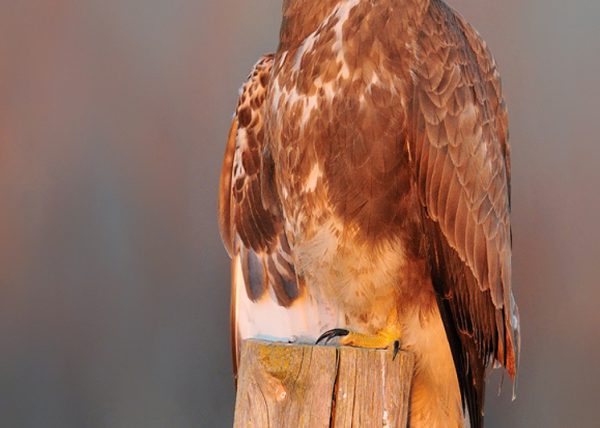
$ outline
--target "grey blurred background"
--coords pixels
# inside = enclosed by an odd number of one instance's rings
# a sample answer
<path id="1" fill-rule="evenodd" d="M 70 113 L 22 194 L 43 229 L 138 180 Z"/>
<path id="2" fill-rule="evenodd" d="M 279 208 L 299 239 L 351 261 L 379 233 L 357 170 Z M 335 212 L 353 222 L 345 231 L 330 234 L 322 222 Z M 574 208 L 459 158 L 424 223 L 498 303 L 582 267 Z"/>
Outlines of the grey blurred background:
<path id="1" fill-rule="evenodd" d="M 228 127 L 240 84 L 259 55 L 276 47 L 281 5 L 279 0 L 60 0 L 41 2 L 0 0 L 0 427 L 231 427 L 234 398 L 228 343 L 228 260 L 218 237 L 216 211 L 218 175 Z M 477 27 L 492 48 L 500 66 L 510 113 L 513 168 L 514 288 L 522 312 L 523 346 L 517 402 L 510 403 L 510 386 L 497 398 L 497 374 L 488 389 L 487 418 L 488 427 L 596 427 L 600 394 L 600 260 L 600 188 L 599 88 L 600 64 L 600 2 L 593 0 L 454 0 L 450 2 Z"/>

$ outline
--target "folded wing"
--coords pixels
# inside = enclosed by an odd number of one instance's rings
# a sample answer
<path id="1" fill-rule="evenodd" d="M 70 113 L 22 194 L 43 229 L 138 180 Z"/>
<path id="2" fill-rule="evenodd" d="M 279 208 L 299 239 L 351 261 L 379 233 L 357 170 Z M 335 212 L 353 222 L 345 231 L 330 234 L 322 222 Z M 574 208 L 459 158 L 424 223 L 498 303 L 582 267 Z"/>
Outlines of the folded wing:
<path id="1" fill-rule="evenodd" d="M 465 404 L 468 409 L 473 428 L 481 426 L 482 420 L 485 368 L 495 361 L 505 366 L 512 378 L 516 375 L 518 356 L 518 315 L 511 289 L 510 165 L 507 139 L 507 114 L 501 94 L 500 81 L 494 62 L 483 41 L 467 23 L 441 2 L 432 1 L 429 15 L 423 22 L 419 39 L 420 64 L 416 70 L 412 128 L 409 141 L 415 176 L 423 209 L 423 219 L 429 240 L 433 280 L 438 297 L 438 303 L 451 347 Z"/>
<path id="2" fill-rule="evenodd" d="M 289 248 L 284 232 L 279 200 L 274 184 L 273 171 L 274 166 L 267 147 L 264 123 L 264 108 L 273 60 L 273 55 L 266 55 L 259 60 L 242 89 L 231 127 L 221 175 L 219 205 L 219 218 L 221 235 L 233 262 L 231 326 L 234 367 L 238 361 L 240 334 L 239 308 L 240 302 L 257 302 L 267 297 L 267 291 L 272 290 L 277 304 L 282 307 L 288 307 L 300 294 Z M 243 289 L 236 286 L 243 283 Z"/>

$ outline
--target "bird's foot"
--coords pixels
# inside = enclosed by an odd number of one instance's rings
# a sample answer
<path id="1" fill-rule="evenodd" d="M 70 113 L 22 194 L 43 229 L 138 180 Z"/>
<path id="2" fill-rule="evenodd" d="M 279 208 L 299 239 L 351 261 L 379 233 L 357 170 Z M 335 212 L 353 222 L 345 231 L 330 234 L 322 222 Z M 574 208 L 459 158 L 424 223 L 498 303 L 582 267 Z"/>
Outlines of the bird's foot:
<path id="1" fill-rule="evenodd" d="M 319 344 L 322 342 L 326 344 L 333 340 L 337 340 L 340 345 L 376 349 L 386 349 L 393 347 L 394 352 L 393 357 L 395 358 L 400 349 L 400 331 L 396 328 L 386 328 L 373 335 L 358 333 L 346 329 L 336 328 L 327 331 L 320 336 L 315 343 Z"/>

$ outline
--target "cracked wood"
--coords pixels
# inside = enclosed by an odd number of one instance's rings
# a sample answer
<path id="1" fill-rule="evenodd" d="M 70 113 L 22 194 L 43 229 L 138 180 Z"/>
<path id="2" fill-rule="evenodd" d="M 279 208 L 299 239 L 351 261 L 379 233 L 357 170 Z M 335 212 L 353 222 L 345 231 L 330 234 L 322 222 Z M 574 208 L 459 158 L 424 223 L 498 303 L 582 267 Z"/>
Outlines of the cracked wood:
<path id="1" fill-rule="evenodd" d="M 277 343 L 254 340 L 243 341 L 239 374 L 234 427 L 278 427 L 377 427 L 407 427 L 408 400 L 414 367 L 413 355 L 402 351 L 392 360 L 392 350 L 377 350 L 356 348 Z"/>

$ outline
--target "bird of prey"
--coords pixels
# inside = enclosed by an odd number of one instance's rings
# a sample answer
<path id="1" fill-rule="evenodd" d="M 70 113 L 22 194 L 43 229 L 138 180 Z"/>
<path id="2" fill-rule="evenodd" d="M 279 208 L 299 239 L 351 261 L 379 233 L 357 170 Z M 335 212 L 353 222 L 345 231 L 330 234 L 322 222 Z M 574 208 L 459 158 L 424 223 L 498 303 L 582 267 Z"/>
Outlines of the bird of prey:
<path id="1" fill-rule="evenodd" d="M 510 164 L 506 110 L 496 64 L 480 35 L 458 14 L 440 0 L 284 0 L 280 42 L 275 53 L 261 57 L 241 90 L 226 149 L 220 184 L 220 230 L 232 262 L 232 334 L 235 359 L 241 339 L 259 336 L 280 340 L 336 339 L 340 344 L 384 349 L 398 343 L 416 356 L 416 367 L 410 399 L 410 427 L 436 427 L 483 426 L 484 381 L 488 368 L 502 364 L 514 381 L 517 370 L 519 343 L 519 319 L 511 285 Z"/>

